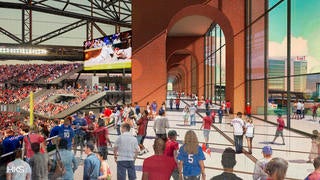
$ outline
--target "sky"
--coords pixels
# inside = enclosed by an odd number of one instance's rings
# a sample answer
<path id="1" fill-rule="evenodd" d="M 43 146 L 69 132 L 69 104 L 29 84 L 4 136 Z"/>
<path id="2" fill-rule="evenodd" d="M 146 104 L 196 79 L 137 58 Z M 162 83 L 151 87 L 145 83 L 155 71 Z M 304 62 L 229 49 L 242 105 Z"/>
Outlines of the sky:
<path id="1" fill-rule="evenodd" d="M 306 56 L 306 60 L 308 61 L 308 73 L 313 73 L 320 72 L 320 48 L 319 44 L 320 40 L 320 13 L 319 9 L 320 5 L 320 0 L 291 0 L 291 51 L 292 56 Z M 286 0 L 273 10 L 269 13 L 269 56 L 286 56 L 287 28 L 287 2 Z M 273 5 L 280 0 L 272 0 L 269 5 Z"/>

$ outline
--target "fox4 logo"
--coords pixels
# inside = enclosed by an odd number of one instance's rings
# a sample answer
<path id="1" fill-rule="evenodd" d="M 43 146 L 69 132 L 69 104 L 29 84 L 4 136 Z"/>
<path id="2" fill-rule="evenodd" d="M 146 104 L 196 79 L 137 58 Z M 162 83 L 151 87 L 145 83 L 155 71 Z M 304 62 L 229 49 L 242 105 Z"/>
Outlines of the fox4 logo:
<path id="1" fill-rule="evenodd" d="M 7 172 L 10 173 L 24 173 L 25 169 L 24 171 L 24 166 L 8 166 L 7 168 Z"/>

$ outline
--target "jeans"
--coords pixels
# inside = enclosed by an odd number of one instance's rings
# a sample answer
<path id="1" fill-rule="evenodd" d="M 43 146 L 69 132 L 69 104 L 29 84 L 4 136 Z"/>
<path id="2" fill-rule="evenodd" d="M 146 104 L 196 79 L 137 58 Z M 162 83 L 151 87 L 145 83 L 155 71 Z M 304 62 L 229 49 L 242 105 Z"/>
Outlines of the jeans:
<path id="1" fill-rule="evenodd" d="M 121 135 L 120 126 L 121 125 L 116 125 L 117 135 Z"/>
<path id="2" fill-rule="evenodd" d="M 236 152 L 242 152 L 243 144 L 243 135 L 234 135 L 234 140 Z"/>
<path id="3" fill-rule="evenodd" d="M 134 161 L 117 161 L 117 180 L 126 180 L 126 173 L 128 170 L 128 176 L 129 180 L 135 180 L 136 178 L 136 174 Z"/>
<path id="4" fill-rule="evenodd" d="M 191 127 L 193 124 L 195 127 L 196 123 L 195 118 L 195 114 L 190 114 L 190 123 Z"/>

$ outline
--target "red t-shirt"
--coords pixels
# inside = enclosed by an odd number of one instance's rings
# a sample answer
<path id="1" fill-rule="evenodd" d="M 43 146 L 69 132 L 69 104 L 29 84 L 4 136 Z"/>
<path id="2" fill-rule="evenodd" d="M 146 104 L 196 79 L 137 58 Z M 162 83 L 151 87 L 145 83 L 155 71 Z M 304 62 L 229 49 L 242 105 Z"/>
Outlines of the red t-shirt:
<path id="1" fill-rule="evenodd" d="M 146 135 L 146 131 L 148 122 L 148 118 L 146 117 L 142 117 L 138 120 L 137 124 L 138 126 L 138 130 L 137 135 L 143 136 Z"/>
<path id="2" fill-rule="evenodd" d="M 170 140 L 169 138 L 166 143 L 166 145 L 164 153 L 165 155 L 170 157 L 174 157 L 174 151 L 179 149 L 179 145 L 178 142 Z"/>
<path id="3" fill-rule="evenodd" d="M 229 108 L 231 107 L 231 102 L 226 102 L 226 107 Z"/>
<path id="4" fill-rule="evenodd" d="M 31 143 L 40 143 L 40 144 L 44 142 L 45 140 L 43 136 L 39 134 L 32 133 L 30 134 L 29 135 Z M 30 144 L 27 136 L 25 136 L 23 140 L 25 144 L 25 146 L 27 150 L 26 154 L 27 158 L 31 158 L 34 154 L 34 153 L 31 148 L 31 145 Z M 40 151 L 42 153 L 44 153 L 44 149 L 41 148 Z"/>
<path id="5" fill-rule="evenodd" d="M 308 180 L 319 180 L 320 178 L 320 172 L 315 171 L 313 172 L 309 175 L 308 176 Z"/>
<path id="6" fill-rule="evenodd" d="M 145 159 L 143 163 L 143 171 L 144 173 L 148 173 L 148 178 L 149 180 L 170 179 L 170 177 L 172 173 L 176 166 L 176 163 L 174 159 L 165 155 L 154 155 L 150 157 Z"/>
<path id="7" fill-rule="evenodd" d="M 211 129 L 211 125 L 213 121 L 211 117 L 207 116 L 203 117 L 203 119 L 204 124 L 203 128 L 209 130 Z"/>
<path id="8" fill-rule="evenodd" d="M 97 147 L 106 146 L 107 146 L 107 141 L 106 136 L 108 136 L 108 129 L 105 127 L 98 127 L 95 131 L 94 129 L 94 134 L 97 140 Z"/>
<path id="9" fill-rule="evenodd" d="M 278 118 L 277 120 L 278 124 L 277 130 L 279 131 L 283 131 L 283 129 L 285 125 L 284 120 L 282 118 Z"/>
<path id="10" fill-rule="evenodd" d="M 246 106 L 246 107 L 245 110 L 246 108 L 246 113 L 247 115 L 251 115 L 251 106 L 249 105 L 250 106 Z"/>
<path id="11" fill-rule="evenodd" d="M 111 109 L 107 108 L 104 110 L 104 116 L 106 117 L 110 117 L 110 116 L 112 113 Z"/>
<path id="12" fill-rule="evenodd" d="M 212 111 L 211 114 L 211 119 L 214 120 L 215 118 L 215 113 L 216 115 L 215 111 Z"/>

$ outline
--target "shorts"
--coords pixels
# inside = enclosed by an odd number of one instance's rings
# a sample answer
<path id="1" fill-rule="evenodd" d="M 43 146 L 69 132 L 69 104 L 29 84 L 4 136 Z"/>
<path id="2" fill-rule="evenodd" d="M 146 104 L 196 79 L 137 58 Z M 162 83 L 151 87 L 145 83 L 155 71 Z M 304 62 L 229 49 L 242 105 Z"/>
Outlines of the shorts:
<path id="1" fill-rule="evenodd" d="M 276 137 L 281 136 L 283 137 L 283 131 L 281 131 L 277 130 L 275 135 Z"/>
<path id="2" fill-rule="evenodd" d="M 184 179 L 187 180 L 200 180 L 200 175 L 196 176 L 184 176 Z"/>
<path id="3" fill-rule="evenodd" d="M 83 135 L 76 134 L 74 137 L 74 146 L 77 146 L 75 147 L 80 146 L 84 147 L 84 139 L 85 139 Z"/>
<path id="4" fill-rule="evenodd" d="M 143 136 L 139 135 L 136 136 L 138 144 L 142 144 L 141 141 Z"/>
<path id="5" fill-rule="evenodd" d="M 206 129 L 204 129 L 203 132 L 203 134 L 205 138 L 209 138 L 209 136 L 210 130 Z"/>
<path id="6" fill-rule="evenodd" d="M 301 114 L 301 110 L 297 110 L 297 112 L 296 110 L 297 114 Z"/>

